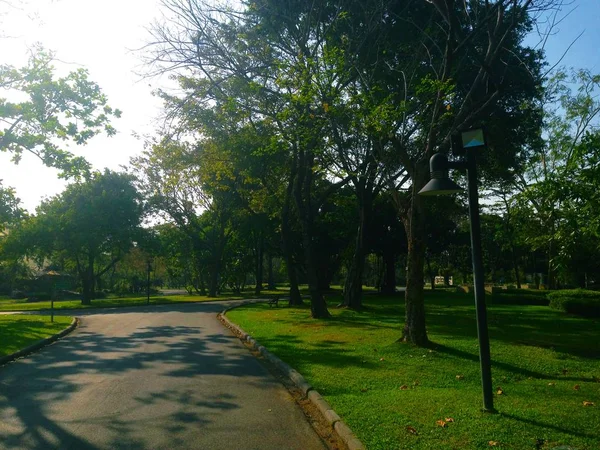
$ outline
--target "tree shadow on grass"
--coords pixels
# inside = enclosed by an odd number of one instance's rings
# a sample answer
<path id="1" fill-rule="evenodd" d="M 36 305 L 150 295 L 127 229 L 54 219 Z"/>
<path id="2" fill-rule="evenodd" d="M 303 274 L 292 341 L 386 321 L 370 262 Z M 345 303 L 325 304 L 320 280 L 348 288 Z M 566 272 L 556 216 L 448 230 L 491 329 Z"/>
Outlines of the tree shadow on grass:
<path id="1" fill-rule="evenodd" d="M 505 371 L 531 378 L 550 380 L 562 380 L 584 382 L 595 382 L 595 378 L 577 377 L 572 377 L 561 375 L 550 375 L 546 373 L 538 372 L 503 362 L 497 361 L 492 358 L 492 371 L 495 367 Z M 479 363 L 479 356 L 445 345 L 432 342 L 429 346 L 432 349 L 442 354 L 448 355 L 452 357 Z"/>
<path id="2" fill-rule="evenodd" d="M 600 320 L 569 316 L 544 306 L 512 305 L 490 305 L 488 309 L 488 324 L 491 339 L 512 344 L 546 348 L 559 352 L 583 358 L 600 358 Z M 429 333 L 452 337 L 477 339 L 475 310 L 473 296 L 462 294 L 454 294 L 450 298 L 443 295 L 425 298 Z"/>
<path id="3" fill-rule="evenodd" d="M 98 447 L 77 431 L 81 428 L 97 427 L 99 433 L 107 433 L 102 447 L 138 449 L 152 447 L 139 433 L 141 425 L 136 417 L 150 416 L 166 441 L 176 448 L 183 433 L 216 420 L 219 413 L 231 411 L 240 407 L 238 398 L 224 392 L 196 392 L 196 389 L 173 390 L 172 386 L 179 378 L 183 384 L 209 376 L 230 375 L 249 378 L 243 382 L 263 389 L 276 381 L 264 380 L 264 370 L 258 364 L 249 364 L 254 358 L 245 352 L 224 354 L 223 348 L 229 346 L 240 348 L 236 338 L 219 334 L 207 334 L 201 327 L 179 326 L 148 326 L 122 336 L 110 336 L 90 331 L 84 325 L 80 330 L 29 358 L 0 368 L 0 449 L 26 448 L 37 449 L 60 448 L 94 449 Z M 157 386 L 145 395 L 129 398 L 128 389 L 134 389 L 134 385 L 150 382 L 142 377 L 142 370 L 149 370 Z M 123 401 L 114 403 L 114 413 L 100 415 L 97 405 L 106 401 L 105 396 L 115 395 L 110 391 L 123 386 Z M 74 406 L 76 410 L 65 413 L 59 404 Z M 89 388 L 97 389 L 98 397 L 90 397 Z M 110 403 L 101 410 L 112 410 Z"/>
<path id="4" fill-rule="evenodd" d="M 512 414 L 506 413 L 502 413 L 503 416 L 517 421 L 525 423 L 529 425 L 543 428 L 555 430 L 555 431 L 569 435 L 573 435 L 581 438 L 592 439 L 596 439 L 599 437 L 596 435 L 582 432 L 576 429 L 571 428 L 569 429 L 547 423 L 525 418 Z M 556 448 L 562 448 L 561 446 Z"/>
<path id="5" fill-rule="evenodd" d="M 272 337 L 266 338 L 261 338 L 261 344 L 280 357 L 293 367 L 302 373 L 303 369 L 316 365 L 326 366 L 332 368 L 342 368 L 350 366 L 368 368 L 374 368 L 377 366 L 365 360 L 360 356 L 347 349 L 348 343 L 343 341 L 325 340 L 314 342 L 307 344 L 294 336 L 279 334 Z M 299 351 L 298 347 L 305 347 L 310 346 Z"/>

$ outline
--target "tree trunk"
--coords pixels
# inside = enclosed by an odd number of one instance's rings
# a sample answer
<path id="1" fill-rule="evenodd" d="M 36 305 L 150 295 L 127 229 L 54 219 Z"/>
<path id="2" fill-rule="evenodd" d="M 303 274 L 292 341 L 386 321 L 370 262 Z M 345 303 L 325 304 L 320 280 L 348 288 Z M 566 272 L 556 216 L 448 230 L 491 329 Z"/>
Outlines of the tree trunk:
<path id="1" fill-rule="evenodd" d="M 429 277 L 430 281 L 430 286 L 432 291 L 435 290 L 435 275 L 432 271 L 430 260 L 426 251 L 425 258 Z"/>
<path id="2" fill-rule="evenodd" d="M 83 292 L 82 299 L 82 305 L 90 305 L 91 301 L 94 297 L 94 257 L 90 254 L 88 257 L 87 267 L 81 268 L 80 273 L 79 271 L 82 281 Z"/>
<path id="3" fill-rule="evenodd" d="M 362 288 L 365 257 L 367 242 L 368 224 L 372 211 L 371 193 L 359 188 L 360 192 L 359 205 L 359 224 L 355 244 L 355 248 L 350 268 L 347 277 L 345 281 L 343 306 L 357 310 L 362 307 Z"/>
<path id="4" fill-rule="evenodd" d="M 550 240 L 548 246 L 548 267 L 546 287 L 548 289 L 554 289 L 556 284 L 555 281 L 554 270 L 552 262 L 553 255 L 553 249 L 552 240 Z"/>
<path id="5" fill-rule="evenodd" d="M 521 289 L 521 283 L 518 264 L 515 249 L 511 242 L 512 263 L 515 275 L 515 279 L 516 283 L 518 289 Z"/>
<path id="6" fill-rule="evenodd" d="M 219 272 L 216 266 L 216 261 L 210 273 L 209 285 L 209 289 L 208 293 L 209 297 L 215 297 L 217 296 L 218 286 L 219 276 Z"/>
<path id="7" fill-rule="evenodd" d="M 327 306 L 319 286 L 319 277 L 316 269 L 317 265 L 316 258 L 316 250 L 311 238 L 310 233 L 303 228 L 303 237 L 304 251 L 307 264 L 306 271 L 308 282 L 311 301 L 311 316 L 314 318 L 326 318 L 330 316 Z"/>
<path id="8" fill-rule="evenodd" d="M 259 231 L 259 235 L 257 245 L 255 268 L 256 283 L 255 288 L 255 295 L 260 295 L 263 288 L 262 281 L 263 275 L 263 271 L 264 241 L 264 235 L 262 231 Z"/>
<path id="9" fill-rule="evenodd" d="M 314 163 L 314 156 L 310 150 L 304 150 L 299 153 L 298 160 L 298 171 L 296 179 L 293 186 L 296 205 L 300 221 L 306 264 L 306 271 L 308 280 L 311 303 L 311 316 L 314 318 L 326 318 L 331 317 L 319 286 L 319 278 L 317 272 L 317 252 L 313 237 L 314 232 L 313 221 L 312 190 L 312 170 Z"/>
<path id="10" fill-rule="evenodd" d="M 344 284 L 344 296 L 342 305 L 352 309 L 359 310 L 362 306 L 362 282 L 364 267 L 364 258 L 365 260 L 364 250 L 359 242 L 361 240 L 359 236 L 363 233 L 360 226 L 357 235 L 356 245 L 350 268 Z"/>
<path id="11" fill-rule="evenodd" d="M 424 274 L 425 240 L 422 198 L 416 194 L 425 183 L 427 173 L 425 168 L 416 164 L 411 199 L 411 203 L 408 213 L 404 215 L 403 220 L 406 232 L 408 244 L 407 267 L 407 282 L 405 296 L 405 324 L 403 329 L 402 340 L 422 347 L 429 343 L 426 330 L 424 298 Z"/>
<path id="12" fill-rule="evenodd" d="M 271 290 L 275 290 L 276 286 L 274 281 L 273 264 L 273 257 L 271 253 L 269 253 L 267 257 L 268 265 L 268 289 Z"/>
<path id="13" fill-rule="evenodd" d="M 82 279 L 82 286 L 83 288 L 81 305 L 91 305 L 92 295 L 91 285 L 87 277 L 86 277 Z"/>
<path id="14" fill-rule="evenodd" d="M 383 254 L 384 274 L 384 278 L 383 283 L 381 289 L 381 293 L 388 294 L 394 294 L 396 286 L 395 261 L 395 256 L 392 250 L 388 248 L 385 248 Z"/>
<path id="15" fill-rule="evenodd" d="M 281 239 L 283 254 L 286 266 L 290 288 L 289 293 L 289 306 L 295 306 L 303 304 L 302 298 L 299 291 L 297 274 L 292 247 L 292 234 L 290 222 L 290 209 L 291 205 L 293 188 L 293 178 L 288 183 L 281 215 Z"/>

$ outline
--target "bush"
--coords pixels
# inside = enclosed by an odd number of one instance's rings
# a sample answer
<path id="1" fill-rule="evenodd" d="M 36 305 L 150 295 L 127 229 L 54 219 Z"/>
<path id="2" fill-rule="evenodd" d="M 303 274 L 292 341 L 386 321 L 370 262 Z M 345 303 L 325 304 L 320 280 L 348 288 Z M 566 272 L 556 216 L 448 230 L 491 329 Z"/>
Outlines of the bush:
<path id="1" fill-rule="evenodd" d="M 496 292 L 491 296 L 491 304 L 498 304 L 521 305 L 534 305 L 549 306 L 549 299 L 547 298 L 548 292 L 544 291 L 525 289 L 509 289 Z"/>
<path id="2" fill-rule="evenodd" d="M 51 294 L 47 292 L 32 292 L 27 294 L 27 302 L 31 302 L 46 301 L 51 300 Z"/>
<path id="3" fill-rule="evenodd" d="M 562 290 L 551 292 L 547 295 L 550 301 L 550 307 L 557 310 L 586 317 L 600 317 L 600 292 L 580 289 Z"/>

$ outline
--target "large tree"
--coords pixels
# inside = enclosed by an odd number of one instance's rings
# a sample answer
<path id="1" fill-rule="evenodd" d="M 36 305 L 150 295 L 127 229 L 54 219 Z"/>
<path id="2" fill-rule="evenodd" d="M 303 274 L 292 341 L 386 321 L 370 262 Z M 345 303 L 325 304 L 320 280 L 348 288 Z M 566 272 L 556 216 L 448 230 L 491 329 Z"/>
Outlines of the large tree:
<path id="1" fill-rule="evenodd" d="M 177 70 L 184 94 L 174 114 L 199 103 L 217 111 L 235 111 L 243 122 L 268 121 L 276 130 L 274 138 L 288 147 L 289 155 L 285 212 L 292 202 L 300 223 L 314 318 L 329 315 L 319 291 L 315 242 L 315 219 L 323 202 L 315 187 L 328 177 L 333 191 L 352 180 L 361 209 L 353 274 L 349 279 L 347 304 L 360 306 L 360 276 L 372 200 L 385 178 L 395 191 L 398 208 L 408 236 L 408 277 L 404 339 L 415 344 L 427 344 L 422 284 L 425 249 L 423 202 L 416 194 L 428 178 L 427 161 L 436 150 L 448 151 L 453 133 L 462 128 L 487 123 L 491 145 L 485 173 L 494 175 L 520 160 L 514 149 L 529 145 L 539 123 L 535 99 L 540 85 L 540 54 L 522 45 L 522 39 L 533 23 L 533 13 L 553 3 L 524 0 L 468 1 L 440 0 L 421 2 L 405 0 L 314 3 L 264 0 L 230 7 L 195 1 L 165 0 L 173 19 L 156 27 L 153 60 L 161 70 Z"/>
<path id="2" fill-rule="evenodd" d="M 143 205 L 130 176 L 106 170 L 104 173 L 94 173 L 89 180 L 70 184 L 64 192 L 44 202 L 37 208 L 35 216 L 24 226 L 23 237 L 31 252 L 44 257 L 57 258 L 68 262 L 78 276 L 82 284 L 84 304 L 89 304 L 94 297 L 97 280 L 123 258 L 139 236 Z"/>

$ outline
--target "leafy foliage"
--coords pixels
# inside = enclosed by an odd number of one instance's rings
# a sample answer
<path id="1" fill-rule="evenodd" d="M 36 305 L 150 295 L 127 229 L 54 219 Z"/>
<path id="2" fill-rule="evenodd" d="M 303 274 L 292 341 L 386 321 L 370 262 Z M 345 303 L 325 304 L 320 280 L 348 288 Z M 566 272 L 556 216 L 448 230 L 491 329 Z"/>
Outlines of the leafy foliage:
<path id="1" fill-rule="evenodd" d="M 52 63 L 53 54 L 41 48 L 35 48 L 26 67 L 18 68 L 7 65 L 0 65 L 0 94 L 6 98 L 0 97 L 0 151 L 12 153 L 14 163 L 18 163 L 24 152 L 30 152 L 41 160 L 45 165 L 60 169 L 65 177 L 88 173 L 90 168 L 84 157 L 74 156 L 65 146 L 68 141 L 81 145 L 99 133 L 104 132 L 110 136 L 117 132 L 109 122 L 112 117 L 120 118 L 121 112 L 110 107 L 105 96 L 98 85 L 88 79 L 88 72 L 84 69 L 79 69 L 57 79 Z"/>
<path id="2" fill-rule="evenodd" d="M 573 290 L 562 290 L 551 292 L 547 295 L 550 301 L 550 307 L 565 312 L 580 315 L 586 317 L 600 317 L 600 292 L 579 289 Z"/>
<path id="3" fill-rule="evenodd" d="M 106 170 L 104 173 L 95 173 L 89 180 L 70 184 L 63 193 L 43 202 L 37 209 L 36 216 L 32 217 L 20 232 L 18 236 L 23 246 L 39 258 L 51 257 L 72 269 L 78 276 L 83 285 L 83 294 L 84 302 L 89 302 L 95 295 L 95 289 L 97 280 L 123 258 L 138 236 L 143 210 L 141 199 L 133 185 L 131 176 Z"/>

